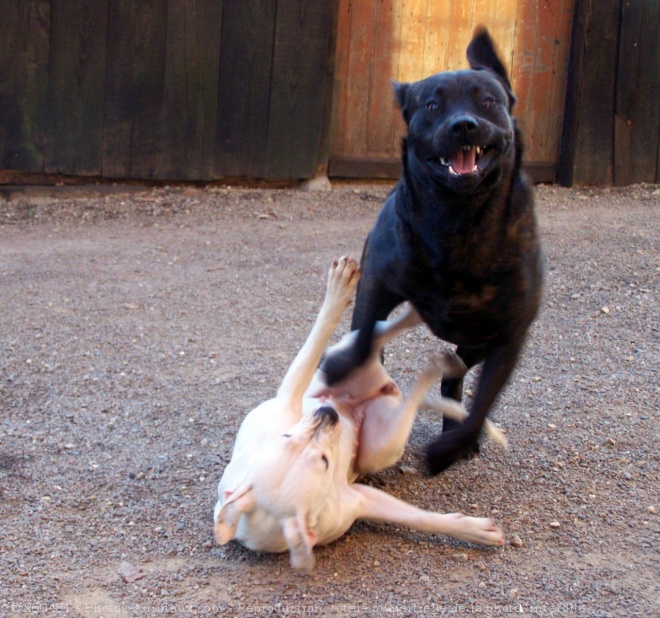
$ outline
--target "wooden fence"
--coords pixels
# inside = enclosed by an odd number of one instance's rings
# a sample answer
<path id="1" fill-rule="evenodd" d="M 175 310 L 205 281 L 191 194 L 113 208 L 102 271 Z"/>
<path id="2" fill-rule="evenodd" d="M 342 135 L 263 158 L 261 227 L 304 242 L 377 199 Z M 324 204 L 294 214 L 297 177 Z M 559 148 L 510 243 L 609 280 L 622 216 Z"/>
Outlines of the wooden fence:
<path id="1" fill-rule="evenodd" d="M 341 0 L 340 7 L 335 75 L 335 113 L 332 125 L 330 171 L 337 175 L 393 176 L 398 173 L 401 136 L 404 128 L 393 98 L 390 80 L 407 81 L 417 80 L 440 71 L 467 68 L 465 51 L 477 24 L 486 25 L 497 44 L 509 72 L 518 101 L 514 111 L 525 134 L 527 147 L 526 158 L 537 180 L 555 180 L 564 104 L 566 71 L 574 0 Z"/>
<path id="2" fill-rule="evenodd" d="M 329 93 L 334 52 L 336 1 L 297 0 L 0 0 L 0 169 L 120 178 L 199 180 L 235 176 L 286 178 L 313 176 L 327 131 Z"/>
<path id="3" fill-rule="evenodd" d="M 477 23 L 488 26 L 510 71 L 518 102 L 514 110 L 526 137 L 526 165 L 535 180 L 583 184 L 621 184 L 660 181 L 660 46 L 660 0 L 0 0 L 0 182 L 7 182 L 7 171 L 118 179 L 213 180 L 241 177 L 297 179 L 328 169 L 331 176 L 396 177 L 399 171 L 399 144 L 404 128 L 391 93 L 390 80 L 416 80 L 438 71 L 466 67 L 465 50 Z"/>
<path id="4" fill-rule="evenodd" d="M 562 184 L 627 185 L 636 182 L 660 182 L 660 23 L 660 2 L 656 0 L 576 0 L 576 4 L 568 78 L 568 88 L 559 163 L 559 180 Z"/>

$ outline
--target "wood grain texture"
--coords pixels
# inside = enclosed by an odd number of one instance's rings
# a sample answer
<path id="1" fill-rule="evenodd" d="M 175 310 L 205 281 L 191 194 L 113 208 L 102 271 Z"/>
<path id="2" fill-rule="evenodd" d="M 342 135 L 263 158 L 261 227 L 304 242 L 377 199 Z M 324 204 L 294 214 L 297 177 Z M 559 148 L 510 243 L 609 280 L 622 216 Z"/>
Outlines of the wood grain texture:
<path id="1" fill-rule="evenodd" d="M 160 177 L 171 179 L 199 180 L 212 177 L 214 166 L 220 54 L 220 33 L 223 3 L 218 0 L 169 0 L 168 6 L 163 106 L 162 111 Z"/>
<path id="2" fill-rule="evenodd" d="M 391 78 L 402 81 L 417 80 L 440 71 L 467 68 L 466 48 L 477 25 L 484 25 L 488 28 L 511 75 L 513 86 L 519 99 L 515 112 L 524 128 L 529 129 L 527 159 L 556 166 L 561 122 L 573 0 L 507 0 L 495 3 L 488 0 L 341 0 L 335 85 L 340 94 L 335 95 L 334 121 L 332 127 L 332 155 L 348 161 L 372 156 L 375 160 L 399 156 L 400 140 L 405 128 L 388 89 Z"/>
<path id="3" fill-rule="evenodd" d="M 164 66 L 166 35 L 167 0 L 142 0 L 136 3 L 129 0 L 110 0 L 108 39 L 108 57 L 106 78 L 103 155 L 103 175 L 110 178 L 158 178 L 163 156 L 161 149 L 161 114 L 163 103 Z"/>
<path id="4" fill-rule="evenodd" d="M 101 175 L 106 62 L 107 54 L 108 1 L 80 2 L 76 0 L 59 0 L 52 5 L 48 89 L 48 125 L 47 130 L 45 172 L 74 175 Z"/>
<path id="5" fill-rule="evenodd" d="M 324 100 L 330 94 L 325 91 L 328 66 L 327 51 L 331 43 L 329 39 L 334 3 L 311 0 L 278 0 L 277 7 L 268 125 L 266 178 L 309 178 L 315 174 L 322 137 Z"/>
<path id="6" fill-rule="evenodd" d="M 579 184 L 613 184 L 614 119 L 616 84 L 616 68 L 619 40 L 619 28 L 621 9 L 620 0 L 591 0 L 589 4 L 588 17 L 588 27 L 586 32 L 580 86 L 580 100 L 577 119 L 578 129 L 574 170 L 574 181 Z"/>
<path id="7" fill-rule="evenodd" d="M 660 27 L 660 3 L 652 0 L 624 1 L 622 5 L 619 52 L 617 65 L 616 86 L 614 146 L 614 185 L 625 185 L 638 182 L 655 182 L 658 174 L 658 156 L 652 147 L 654 135 L 659 142 L 660 128 L 660 51 L 657 38 Z"/>
<path id="8" fill-rule="evenodd" d="M 47 97 L 50 21 L 50 0 L 0 0 L 0 111 L 0 167 L 4 169 L 37 172 L 43 171 L 44 161 Z"/>
<path id="9" fill-rule="evenodd" d="M 224 3 L 223 11 L 217 106 L 216 147 L 214 162 L 214 174 L 219 177 L 226 176 L 241 176 L 264 177 L 266 173 L 266 145 L 268 137 L 268 122 L 271 86 L 272 58 L 275 28 L 275 3 L 270 0 L 243 0 Z"/>

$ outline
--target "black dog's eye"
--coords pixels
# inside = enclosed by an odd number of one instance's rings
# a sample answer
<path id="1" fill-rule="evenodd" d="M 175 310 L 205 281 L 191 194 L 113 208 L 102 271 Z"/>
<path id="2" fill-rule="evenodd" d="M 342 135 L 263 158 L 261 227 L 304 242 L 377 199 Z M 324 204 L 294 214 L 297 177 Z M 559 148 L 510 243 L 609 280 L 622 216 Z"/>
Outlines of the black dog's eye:
<path id="1" fill-rule="evenodd" d="M 489 109 L 493 107 L 495 103 L 494 99 L 490 97 L 486 97 L 482 102 L 483 106 L 487 109 Z"/>
<path id="2" fill-rule="evenodd" d="M 431 111 L 434 111 L 438 109 L 439 107 L 437 103 L 435 102 L 430 102 L 426 104 L 426 108 Z"/>

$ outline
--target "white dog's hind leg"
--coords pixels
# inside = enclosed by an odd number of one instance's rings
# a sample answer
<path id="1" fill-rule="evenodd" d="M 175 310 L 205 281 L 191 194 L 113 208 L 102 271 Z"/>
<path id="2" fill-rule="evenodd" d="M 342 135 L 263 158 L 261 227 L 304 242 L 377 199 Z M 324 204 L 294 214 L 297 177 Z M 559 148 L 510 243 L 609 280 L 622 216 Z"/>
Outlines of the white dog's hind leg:
<path id="1" fill-rule="evenodd" d="M 370 474 L 384 469 L 396 463 L 402 455 L 419 408 L 427 391 L 439 374 L 437 364 L 430 364 L 418 377 L 409 395 L 402 402 L 399 397 L 384 395 L 373 399 L 364 410 L 364 417 L 359 438 L 359 445 L 355 467 L 358 474 Z"/>
<path id="2" fill-rule="evenodd" d="M 505 543 L 503 531 L 487 518 L 478 518 L 466 516 L 459 513 L 444 514 L 422 510 L 375 488 L 360 484 L 352 484 L 352 489 L 357 492 L 360 502 L 357 518 L 365 520 L 398 524 L 418 531 L 445 535 L 464 541 L 494 546 L 500 546 Z"/>

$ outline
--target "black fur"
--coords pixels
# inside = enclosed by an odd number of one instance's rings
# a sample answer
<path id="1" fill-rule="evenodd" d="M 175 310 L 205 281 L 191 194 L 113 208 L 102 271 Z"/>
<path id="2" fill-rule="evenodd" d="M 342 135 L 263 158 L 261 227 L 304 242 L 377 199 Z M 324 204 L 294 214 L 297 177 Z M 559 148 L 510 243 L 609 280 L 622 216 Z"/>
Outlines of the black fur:
<path id="1" fill-rule="evenodd" d="M 436 474 L 474 449 L 487 414 L 514 369 L 528 329 L 538 312 L 543 275 L 542 254 L 537 235 L 532 188 L 520 169 L 523 146 L 511 112 L 515 100 L 506 72 L 485 29 L 477 30 L 467 52 L 471 70 L 441 73 L 412 84 L 394 84 L 395 93 L 409 130 L 403 142 L 403 175 L 386 201 L 365 243 L 352 327 L 361 330 L 354 348 L 323 362 L 329 382 L 333 384 L 363 362 L 370 350 L 374 322 L 385 318 L 399 304 L 409 299 L 436 336 L 457 345 L 457 353 L 469 368 L 484 362 L 468 419 L 462 424 L 445 420 L 442 435 L 428 446 L 427 457 L 431 472 Z M 461 401 L 462 380 L 447 379 L 442 382 L 442 394 Z M 483 148 L 482 156 L 476 160 L 478 172 L 470 173 L 471 158 L 462 159 L 463 146 Z M 448 166 L 467 166 L 462 174 L 452 174 Z"/>

